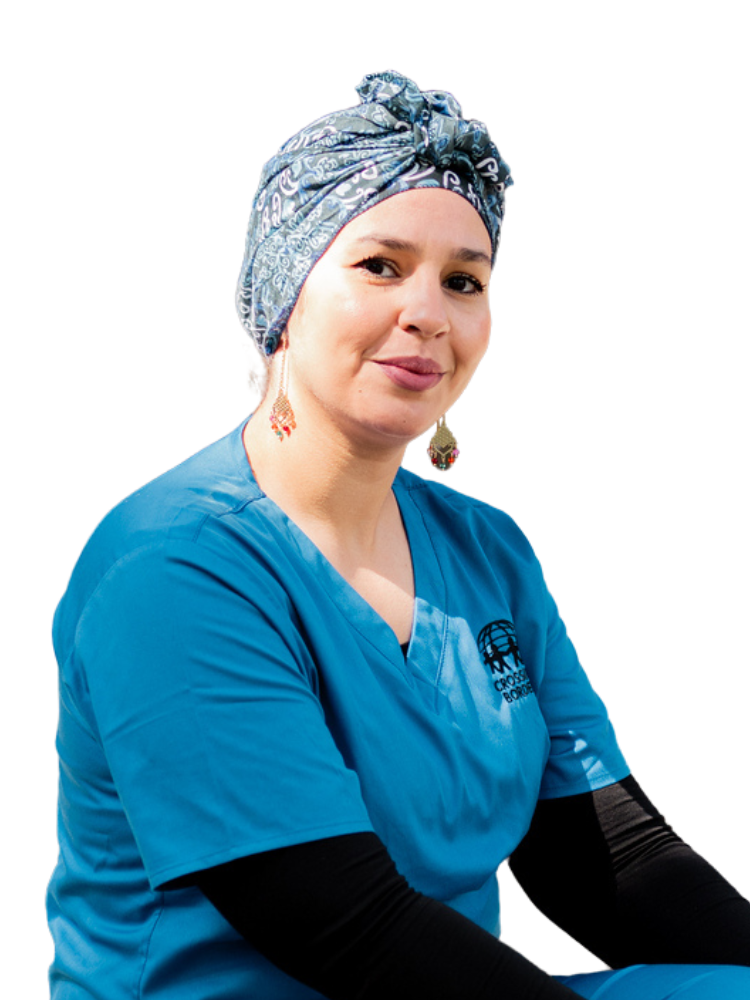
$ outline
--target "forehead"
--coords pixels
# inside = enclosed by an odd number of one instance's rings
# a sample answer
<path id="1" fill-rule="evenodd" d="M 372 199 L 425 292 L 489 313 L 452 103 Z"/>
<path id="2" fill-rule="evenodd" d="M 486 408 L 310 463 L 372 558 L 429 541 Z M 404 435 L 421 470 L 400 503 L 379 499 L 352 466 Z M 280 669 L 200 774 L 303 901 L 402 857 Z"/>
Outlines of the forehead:
<path id="1" fill-rule="evenodd" d="M 384 237 L 391 240 L 401 240 L 420 248 L 470 249 L 491 256 L 491 240 L 481 216 L 463 196 L 445 189 L 423 188 L 399 193 L 380 202 L 353 219 L 338 234 L 332 245 L 343 249 L 370 240 L 377 241 Z"/>

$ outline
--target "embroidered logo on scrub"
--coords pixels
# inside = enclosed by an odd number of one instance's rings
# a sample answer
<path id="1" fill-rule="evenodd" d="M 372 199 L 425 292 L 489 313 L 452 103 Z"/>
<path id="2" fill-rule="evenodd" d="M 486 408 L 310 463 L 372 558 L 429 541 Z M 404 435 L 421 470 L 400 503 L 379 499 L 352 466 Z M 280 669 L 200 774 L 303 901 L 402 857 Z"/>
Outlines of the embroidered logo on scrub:
<path id="1" fill-rule="evenodd" d="M 511 621 L 503 619 L 489 623 L 481 631 L 477 639 L 477 643 L 485 663 L 490 670 L 495 689 L 500 692 L 508 703 L 516 702 L 533 693 L 532 686 L 520 655 L 515 629 Z"/>

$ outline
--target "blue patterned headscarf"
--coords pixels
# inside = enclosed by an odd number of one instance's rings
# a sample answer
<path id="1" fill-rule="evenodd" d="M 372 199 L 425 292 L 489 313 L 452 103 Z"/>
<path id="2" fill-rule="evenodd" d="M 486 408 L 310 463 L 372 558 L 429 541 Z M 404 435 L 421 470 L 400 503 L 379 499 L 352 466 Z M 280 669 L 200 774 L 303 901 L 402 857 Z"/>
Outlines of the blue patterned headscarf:
<path id="1" fill-rule="evenodd" d="M 343 227 L 356 216 L 392 195 L 416 188 L 443 188 L 460 194 L 476 208 L 489 231 L 494 262 L 504 210 L 504 189 L 513 183 L 508 169 L 482 122 L 462 118 L 460 105 L 450 93 L 438 91 L 421 92 L 413 81 L 393 71 L 367 75 L 357 89 L 361 105 L 324 116 L 292 137 L 264 167 L 252 210 L 237 293 L 237 306 L 241 322 L 266 355 L 273 355 L 308 274 Z"/>

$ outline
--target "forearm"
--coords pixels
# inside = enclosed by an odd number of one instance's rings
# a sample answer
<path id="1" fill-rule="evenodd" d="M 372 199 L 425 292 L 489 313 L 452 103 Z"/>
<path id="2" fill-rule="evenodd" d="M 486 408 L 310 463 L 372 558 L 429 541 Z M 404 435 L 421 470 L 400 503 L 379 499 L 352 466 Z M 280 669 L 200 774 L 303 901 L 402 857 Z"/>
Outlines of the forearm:
<path id="1" fill-rule="evenodd" d="M 614 968 L 643 963 L 693 963 L 750 965 L 750 905 L 721 875 L 677 837 L 631 777 L 619 783 L 589 794 L 540 802 L 529 832 L 511 859 L 512 870 L 533 902 L 552 920 Z"/>
<path id="2" fill-rule="evenodd" d="M 449 1000 L 569 1000 L 577 995 L 454 910 L 414 891 L 396 870 L 383 845 L 374 834 L 358 834 L 313 842 L 249 857 L 197 874 L 195 882 L 239 933 L 282 970 L 334 1000 L 380 1000 L 387 996 L 427 996 Z"/>

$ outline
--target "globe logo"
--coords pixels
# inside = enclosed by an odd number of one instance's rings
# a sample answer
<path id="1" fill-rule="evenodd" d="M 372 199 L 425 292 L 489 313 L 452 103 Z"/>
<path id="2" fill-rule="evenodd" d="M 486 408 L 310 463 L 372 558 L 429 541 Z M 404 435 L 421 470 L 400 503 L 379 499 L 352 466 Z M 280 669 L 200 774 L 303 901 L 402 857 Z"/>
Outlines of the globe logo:
<path id="1" fill-rule="evenodd" d="M 478 646 L 485 663 L 493 673 L 504 674 L 506 670 L 513 671 L 523 663 L 520 654 L 514 626 L 511 621 L 503 619 L 489 623 L 481 631 L 477 639 Z"/>

